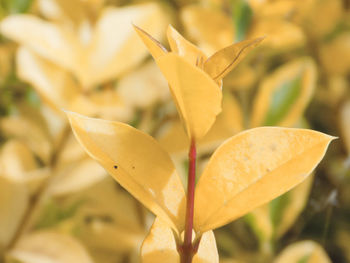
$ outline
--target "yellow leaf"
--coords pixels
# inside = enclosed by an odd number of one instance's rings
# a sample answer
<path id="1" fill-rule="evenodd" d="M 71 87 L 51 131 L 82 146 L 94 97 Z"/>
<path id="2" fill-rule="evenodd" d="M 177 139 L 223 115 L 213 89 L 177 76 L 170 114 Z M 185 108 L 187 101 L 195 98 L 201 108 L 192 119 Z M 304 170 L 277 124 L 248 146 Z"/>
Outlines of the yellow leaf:
<path id="1" fill-rule="evenodd" d="M 21 261 L 28 263 L 35 263 L 39 262 L 44 263 L 57 263 L 55 262 L 66 263 L 76 262 L 85 263 L 94 263 L 85 248 L 76 239 L 71 236 L 49 231 L 43 231 L 41 232 L 35 232 L 21 238 L 17 245 L 9 254 L 9 258 L 15 259 Z"/>
<path id="2" fill-rule="evenodd" d="M 161 263 L 165 262 L 174 263 L 180 263 L 180 257 L 177 251 L 176 242 L 174 235 L 171 228 L 164 222 L 160 219 L 156 218 L 151 228 L 149 233 L 144 241 L 142 245 L 141 250 L 142 263 Z"/>
<path id="3" fill-rule="evenodd" d="M 25 183 L 12 177 L 11 174 L 8 176 L 4 176 L 3 173 L 0 177 L 0 250 L 7 246 L 12 239 L 17 229 L 26 210 L 29 203 L 29 196 Z"/>
<path id="4" fill-rule="evenodd" d="M 262 41 L 265 37 L 256 38 L 251 40 L 245 40 L 231 45 L 225 48 L 220 50 L 211 56 L 205 61 L 204 66 L 204 71 L 208 73 L 215 81 L 218 81 L 225 77 L 234 67 L 236 67 L 239 62 L 241 62 L 244 57 Z"/>
<path id="5" fill-rule="evenodd" d="M 209 153 L 219 146 L 223 141 L 240 131 L 243 130 L 243 115 L 240 106 L 234 97 L 228 93 L 223 96 L 222 112 L 217 117 L 213 125 L 205 136 L 197 142 L 197 152 L 199 155 Z M 184 131 L 179 121 L 173 121 L 168 125 L 170 126 L 164 133 L 160 135 L 158 139 L 163 148 L 173 156 L 182 158 L 187 157 L 188 145 L 188 140 Z"/>
<path id="6" fill-rule="evenodd" d="M 324 250 L 320 245 L 313 241 L 300 241 L 289 246 L 281 252 L 279 256 L 274 260 L 274 263 L 297 263 L 301 262 L 310 263 L 331 263 L 331 261 Z"/>
<path id="7" fill-rule="evenodd" d="M 152 137 L 123 123 L 89 118 L 71 112 L 67 112 L 68 117 L 74 132 L 79 142 L 83 146 L 90 156 L 94 158 L 126 189 L 155 214 L 167 222 L 174 230 L 183 231 L 185 195 L 181 181 L 169 156 L 158 144 Z"/>
<path id="8" fill-rule="evenodd" d="M 110 7 L 104 9 L 94 28 L 92 37 L 88 52 L 87 68 L 85 72 L 80 72 L 79 77 L 84 85 L 88 88 L 96 84 L 108 81 L 117 77 L 131 69 L 141 62 L 147 56 L 147 51 L 142 46 L 144 45 L 138 40 L 138 36 L 133 31 L 132 23 L 139 25 L 153 35 L 159 37 L 163 35 L 169 20 L 160 4 L 155 3 L 147 3 L 116 8 Z M 77 65 L 85 65 L 83 56 Z M 79 73 L 79 67 L 76 69 Z"/>
<path id="9" fill-rule="evenodd" d="M 133 107 L 145 108 L 155 104 L 157 102 L 165 102 L 170 98 L 170 94 L 167 82 L 161 73 L 154 61 L 151 61 L 146 63 L 142 66 L 120 79 L 119 79 L 118 83 L 117 92 L 123 102 Z"/>
<path id="10" fill-rule="evenodd" d="M 145 31 L 137 26 L 134 25 L 134 28 L 137 33 L 150 52 L 154 59 L 156 59 L 165 54 L 168 52 L 164 46 L 158 41 Z"/>
<path id="11" fill-rule="evenodd" d="M 314 62 L 309 58 L 301 58 L 293 61 L 282 66 L 270 75 L 265 78 L 260 86 L 254 102 L 251 120 L 251 127 L 264 126 L 262 125 L 285 126 L 293 126 L 301 117 L 310 100 L 316 85 L 316 67 Z"/>
<path id="12" fill-rule="evenodd" d="M 187 6 L 182 9 L 180 16 L 186 31 L 198 44 L 207 54 L 211 54 L 218 50 L 223 48 L 231 44 L 234 40 L 234 36 L 235 32 L 231 18 L 224 13 L 212 8 L 208 8 L 196 5 L 190 5 L 192 6 Z"/>
<path id="13" fill-rule="evenodd" d="M 273 18 L 271 19 L 262 20 L 256 22 L 249 34 L 249 37 L 254 38 L 262 35 L 263 34 L 268 36 L 262 45 L 272 48 L 276 53 L 276 51 L 294 49 L 303 45 L 306 41 L 306 37 L 304 33 L 301 28 L 290 22 L 280 19 Z"/>
<path id="14" fill-rule="evenodd" d="M 127 253 L 135 249 L 135 247 L 139 246 L 147 233 L 140 217 L 144 216 L 147 223 L 148 221 L 147 215 L 151 216 L 145 209 L 141 209 L 140 204 L 128 193 L 123 188 L 119 187 L 112 177 L 109 176 L 89 188 L 79 192 L 79 195 L 72 195 L 65 197 L 73 203 L 84 201 L 74 217 L 75 222 L 79 221 L 79 230 L 78 237 L 89 249 L 93 253 L 103 252 L 109 254 L 117 252 L 123 254 Z M 110 220 L 104 220 L 106 214 Z M 86 221 L 87 217 L 91 220 Z"/>
<path id="15" fill-rule="evenodd" d="M 203 64 L 206 59 L 206 55 L 194 45 L 187 40 L 183 37 L 170 25 L 168 27 L 167 33 L 168 41 L 172 51 L 187 60 L 190 64 L 195 65 L 201 68 L 202 68 Z"/>
<path id="16" fill-rule="evenodd" d="M 21 79 L 30 83 L 47 103 L 56 110 L 60 110 L 62 108 L 69 108 L 70 104 L 78 95 L 80 91 L 80 87 L 66 71 L 51 62 L 40 57 L 25 47 L 20 47 L 17 53 L 17 73 Z"/>
<path id="17" fill-rule="evenodd" d="M 45 129 L 41 126 L 36 124 L 34 119 L 29 118 L 23 114 L 6 117 L 0 120 L 0 125 L 3 132 L 8 136 L 12 136 L 19 140 L 23 142 L 31 148 L 41 160 L 45 162 L 45 163 L 49 161 L 52 148 L 52 141 L 49 135 Z"/>
<path id="18" fill-rule="evenodd" d="M 215 237 L 213 231 L 208 231 L 203 234 L 200 243 L 197 254 L 193 257 L 193 263 L 219 263 L 219 257 L 217 249 Z"/>
<path id="19" fill-rule="evenodd" d="M 320 56 L 322 65 L 329 74 L 336 75 L 347 75 L 350 71 L 350 35 L 349 31 L 344 32 L 346 33 L 339 34 L 336 38 L 329 41 L 322 45 L 320 49 Z"/>
<path id="20" fill-rule="evenodd" d="M 104 119 L 109 119 L 123 121 L 127 122 L 132 118 L 133 114 L 133 109 L 126 104 L 118 95 L 116 90 L 112 89 L 105 89 L 98 91 L 92 92 L 89 94 L 82 94 L 74 99 L 71 103 L 69 107 L 65 108 L 72 111 L 89 116 L 96 116 L 100 117 Z"/>
<path id="21" fill-rule="evenodd" d="M 315 131 L 303 129 L 294 129 L 271 127 L 263 127 L 245 131 L 231 138 L 218 148 L 212 156 L 200 179 L 196 188 L 195 211 L 194 225 L 196 232 L 202 233 L 221 226 L 249 212 L 255 208 L 273 199 L 289 190 L 306 179 L 307 177 L 321 160 L 324 155 L 328 145 L 334 137 L 329 136 Z"/>
<path id="22" fill-rule="evenodd" d="M 168 81 L 173 97 L 189 138 L 201 139 L 206 134 L 216 119 L 216 115 L 220 113 L 221 109 L 221 104 L 222 94 L 220 89 L 211 78 L 197 67 L 188 63 L 185 59 L 173 53 L 169 53 L 156 60 L 159 67 L 165 77 Z"/>
<path id="23" fill-rule="evenodd" d="M 141 249 L 142 263 L 161 263 L 165 262 L 174 263 L 180 263 L 180 257 L 177 250 L 176 243 L 176 239 L 174 236 L 174 234 L 167 224 L 163 222 L 158 218 L 156 218 L 152 227 L 148 235 L 144 241 Z M 208 231 L 202 235 L 197 254 L 193 258 L 193 263 L 218 263 L 219 261 L 215 238 L 215 237 L 212 231 Z"/>
<path id="24" fill-rule="evenodd" d="M 50 188 L 50 194 L 55 196 L 60 195 L 60 196 L 70 194 L 78 191 L 88 187 L 94 184 L 103 179 L 106 175 L 105 170 L 97 163 L 93 160 L 89 158 L 85 158 L 85 159 L 78 162 L 73 163 L 69 165 L 57 167 L 55 171 L 55 176 Z"/>
<path id="25" fill-rule="evenodd" d="M 0 27 L 1 32 L 10 39 L 14 40 L 36 52 L 45 58 L 69 70 L 74 70 L 76 66 L 76 60 L 79 53 L 78 44 L 73 34 L 68 31 L 64 31 L 58 26 L 40 19 L 32 15 L 14 15 L 6 18 L 1 22 Z"/>

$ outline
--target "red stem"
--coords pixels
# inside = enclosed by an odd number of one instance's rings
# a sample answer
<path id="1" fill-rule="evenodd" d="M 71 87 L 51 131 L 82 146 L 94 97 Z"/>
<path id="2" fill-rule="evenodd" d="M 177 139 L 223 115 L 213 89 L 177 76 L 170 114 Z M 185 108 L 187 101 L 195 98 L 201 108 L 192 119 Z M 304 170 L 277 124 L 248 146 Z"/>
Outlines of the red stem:
<path id="1" fill-rule="evenodd" d="M 188 175 L 187 198 L 186 215 L 185 226 L 184 241 L 180 252 L 181 256 L 181 263 L 192 263 L 192 258 L 195 253 L 194 248 L 192 244 L 192 231 L 193 227 L 194 205 L 195 189 L 196 167 L 196 147 L 195 140 L 192 138 L 189 153 L 189 164 Z"/>

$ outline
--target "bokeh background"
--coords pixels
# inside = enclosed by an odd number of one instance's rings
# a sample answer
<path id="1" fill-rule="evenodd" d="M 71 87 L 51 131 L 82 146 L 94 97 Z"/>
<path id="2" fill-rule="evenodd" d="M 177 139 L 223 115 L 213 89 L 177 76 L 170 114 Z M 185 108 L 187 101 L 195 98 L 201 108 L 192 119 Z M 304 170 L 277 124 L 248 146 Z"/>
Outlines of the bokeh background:
<path id="1" fill-rule="evenodd" d="M 215 231 L 220 258 L 223 263 L 254 262 L 299 263 L 350 262 L 350 0 L 165 0 L 159 1 L 97 0 L 0 0 L 0 262 L 23 263 L 70 263 L 74 262 L 117 263 L 139 262 L 139 248 L 154 218 L 145 208 L 114 181 L 96 162 L 89 158 L 75 140 L 62 109 L 74 111 L 88 116 L 125 122 L 155 137 L 171 155 L 185 183 L 187 164 L 186 154 L 188 143 L 164 78 L 133 29 L 132 24 L 139 26 L 166 45 L 166 29 L 170 23 L 190 41 L 198 46 L 208 55 L 235 42 L 260 36 L 267 36 L 262 44 L 223 80 L 223 110 L 210 132 L 199 144 L 199 171 L 203 168 L 211 154 L 224 140 L 245 129 L 265 125 L 309 128 L 340 137 L 331 146 L 325 158 L 309 179 L 291 191 L 231 224 Z"/>

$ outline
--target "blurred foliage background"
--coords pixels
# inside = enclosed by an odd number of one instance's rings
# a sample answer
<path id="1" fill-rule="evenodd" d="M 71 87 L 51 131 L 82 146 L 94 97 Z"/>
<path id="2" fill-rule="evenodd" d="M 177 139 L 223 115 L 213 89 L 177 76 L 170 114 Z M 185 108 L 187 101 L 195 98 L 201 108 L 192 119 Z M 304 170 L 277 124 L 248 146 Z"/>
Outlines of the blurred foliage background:
<path id="1" fill-rule="evenodd" d="M 98 0 L 0 0 L 0 262 L 50 263 L 93 262 L 100 263 L 139 262 L 139 248 L 154 218 L 96 163 L 86 155 L 73 137 L 62 109 L 72 110 L 89 116 L 125 122 L 154 136 L 171 155 L 184 179 L 187 167 L 186 154 L 188 142 L 179 120 L 165 81 L 131 26 L 133 22 L 158 39 L 164 39 L 169 23 L 209 55 L 234 42 L 261 36 L 267 36 L 261 46 L 223 80 L 223 109 L 212 129 L 199 144 L 199 171 L 205 165 L 214 149 L 227 138 L 245 129 L 261 126 L 307 127 L 340 137 L 332 146 L 312 177 L 291 191 L 233 223 L 215 231 L 221 262 L 275 262 L 279 263 L 330 262 L 350 262 L 350 0 L 164 0 L 160 1 Z"/>

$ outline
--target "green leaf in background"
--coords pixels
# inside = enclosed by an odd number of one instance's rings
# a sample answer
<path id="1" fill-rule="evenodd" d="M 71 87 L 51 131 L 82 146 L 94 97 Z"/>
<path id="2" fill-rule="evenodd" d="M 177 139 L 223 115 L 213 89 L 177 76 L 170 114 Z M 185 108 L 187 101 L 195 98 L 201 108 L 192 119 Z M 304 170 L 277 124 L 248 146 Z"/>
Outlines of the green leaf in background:
<path id="1" fill-rule="evenodd" d="M 252 9 L 251 8 L 246 0 L 231 0 L 232 4 L 231 3 L 232 11 L 233 21 L 236 31 L 235 41 L 240 41 L 244 40 L 251 23 L 253 15 Z"/>
<path id="2" fill-rule="evenodd" d="M 297 263 L 307 263 L 311 255 L 306 255 L 300 259 Z"/>
<path id="3" fill-rule="evenodd" d="M 298 98 L 301 92 L 302 77 L 297 77 L 297 78 L 289 82 L 282 84 L 280 88 L 277 88 L 275 92 L 273 93 L 271 102 L 267 113 L 265 118 L 264 125 L 269 126 L 277 125 L 276 124 L 281 121 L 291 108 Z"/>
<path id="4" fill-rule="evenodd" d="M 73 203 L 66 207 L 63 207 L 55 201 L 51 199 L 47 203 L 44 207 L 41 213 L 38 223 L 36 224 L 36 228 L 39 229 L 52 227 L 56 226 L 62 222 L 63 221 L 73 217 L 84 202 L 85 201 L 78 201 Z"/>
<path id="5" fill-rule="evenodd" d="M 33 0 L 0 0 L 0 2 L 1 10 L 5 10 L 5 13 L 11 14 L 20 13 L 24 13 L 28 11 L 31 6 L 33 2 Z"/>
<path id="6" fill-rule="evenodd" d="M 288 192 L 283 195 L 273 200 L 269 203 L 269 207 L 270 217 L 271 221 L 275 227 L 281 222 L 284 211 L 287 207 L 289 203 L 289 192 Z"/>

